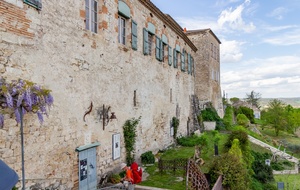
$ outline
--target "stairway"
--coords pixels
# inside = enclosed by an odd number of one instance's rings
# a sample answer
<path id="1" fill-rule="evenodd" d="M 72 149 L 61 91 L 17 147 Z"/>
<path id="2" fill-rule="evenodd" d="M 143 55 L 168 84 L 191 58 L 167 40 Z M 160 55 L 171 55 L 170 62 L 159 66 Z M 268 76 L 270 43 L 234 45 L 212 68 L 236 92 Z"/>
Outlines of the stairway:
<path id="1" fill-rule="evenodd" d="M 278 149 L 263 142 L 249 135 L 248 136 L 249 140 L 253 143 L 270 150 L 272 153 L 272 154 L 280 156 L 280 158 L 283 158 L 291 162 L 294 162 L 295 164 L 295 169 L 293 170 L 274 171 L 273 170 L 273 174 L 298 174 L 299 172 L 298 163 L 299 165 L 299 160 L 291 155 L 279 150 Z"/>

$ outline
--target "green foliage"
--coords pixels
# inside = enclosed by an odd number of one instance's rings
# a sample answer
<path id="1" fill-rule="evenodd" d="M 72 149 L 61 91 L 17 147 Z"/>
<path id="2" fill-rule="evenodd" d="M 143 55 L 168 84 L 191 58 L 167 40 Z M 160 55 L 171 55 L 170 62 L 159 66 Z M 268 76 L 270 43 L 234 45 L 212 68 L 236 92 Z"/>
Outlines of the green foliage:
<path id="1" fill-rule="evenodd" d="M 177 139 L 177 143 L 182 146 L 191 147 L 198 145 L 201 146 L 206 146 L 208 143 L 208 139 L 207 135 L 204 134 L 206 133 L 202 134 L 201 136 L 193 135 L 189 137 L 182 137 Z"/>
<path id="2" fill-rule="evenodd" d="M 272 99 L 268 104 L 268 109 L 264 112 L 262 112 L 262 119 L 264 120 L 275 129 L 276 136 L 278 136 L 280 131 L 285 129 L 285 125 L 287 124 L 287 118 L 285 112 L 285 108 L 284 110 L 285 105 L 282 101 L 277 99 Z"/>
<path id="3" fill-rule="evenodd" d="M 217 113 L 217 111 L 213 108 L 209 108 L 211 107 L 207 108 L 201 111 L 201 113 L 203 121 L 219 121 L 221 120 Z"/>
<path id="4" fill-rule="evenodd" d="M 245 131 L 239 130 L 235 131 L 233 131 L 229 136 L 224 146 L 225 146 L 225 150 L 230 150 L 230 149 L 232 146 L 234 139 L 238 139 L 239 141 L 239 143 L 242 153 L 243 162 L 248 170 L 250 175 L 252 175 L 253 171 L 251 168 L 251 166 L 253 162 L 254 159 L 252 155 L 251 156 L 251 151 L 248 138 L 248 134 Z"/>
<path id="5" fill-rule="evenodd" d="M 125 144 L 126 154 L 126 159 L 127 165 L 131 165 L 132 162 L 133 164 L 134 158 L 134 154 L 133 156 L 134 150 L 134 146 L 136 142 L 136 129 L 141 117 L 140 117 L 137 119 L 133 118 L 129 120 L 126 120 L 125 124 L 123 126 L 123 132 Z"/>
<path id="6" fill-rule="evenodd" d="M 113 174 L 108 177 L 108 182 L 115 184 L 119 183 L 121 180 L 121 176 L 118 174 Z"/>
<path id="7" fill-rule="evenodd" d="M 218 131 L 216 130 L 214 130 L 211 132 L 214 138 L 213 139 L 215 145 L 217 145 L 221 138 L 221 137 Z"/>
<path id="8" fill-rule="evenodd" d="M 236 139 L 240 140 L 239 141 L 240 146 L 242 150 L 243 151 L 247 149 L 246 147 L 249 146 L 248 134 L 244 131 L 238 130 L 237 131 L 233 131 L 229 136 L 227 140 L 227 141 L 224 146 L 225 146 L 227 151 L 228 150 L 231 148 L 233 140 Z"/>
<path id="9" fill-rule="evenodd" d="M 252 109 L 249 108 L 244 106 L 240 106 L 240 107 L 234 109 L 234 113 L 235 115 L 242 114 L 243 114 L 249 119 L 252 124 L 255 123 L 254 113 Z"/>
<path id="10" fill-rule="evenodd" d="M 177 138 L 177 134 L 179 123 L 179 119 L 177 117 L 173 117 L 172 120 L 172 126 L 174 130 L 173 138 L 176 139 Z"/>
<path id="11" fill-rule="evenodd" d="M 144 153 L 141 155 L 141 162 L 144 164 L 151 164 L 155 163 L 155 157 L 153 153 L 151 152 L 153 151 L 148 151 Z"/>
<path id="12" fill-rule="evenodd" d="M 234 98 L 230 98 L 230 101 L 234 104 L 240 101 L 240 99 L 236 97 L 232 97 Z"/>
<path id="13" fill-rule="evenodd" d="M 219 176 L 219 175 L 223 175 L 223 183 L 222 183 L 225 188 L 243 190 L 247 190 L 249 186 L 250 178 L 247 172 L 247 170 L 244 166 L 240 161 L 239 158 L 232 154 L 226 153 L 219 156 L 214 158 L 214 159 L 210 167 L 209 173 L 213 182 L 215 182 Z"/>
<path id="14" fill-rule="evenodd" d="M 242 152 L 239 145 L 239 141 L 238 139 L 234 139 L 232 143 L 232 145 L 228 152 L 230 154 L 235 155 L 238 159 L 239 157 L 240 162 L 243 162 L 242 157 Z"/>
<path id="15" fill-rule="evenodd" d="M 246 115 L 242 114 L 238 114 L 236 118 L 237 120 L 237 124 L 241 125 L 245 127 L 248 127 L 250 123 L 250 122 Z"/>
<path id="16" fill-rule="evenodd" d="M 225 113 L 223 118 L 223 122 L 225 126 L 226 129 L 229 129 L 233 124 L 233 118 L 234 114 L 232 106 L 227 106 L 225 110 Z"/>

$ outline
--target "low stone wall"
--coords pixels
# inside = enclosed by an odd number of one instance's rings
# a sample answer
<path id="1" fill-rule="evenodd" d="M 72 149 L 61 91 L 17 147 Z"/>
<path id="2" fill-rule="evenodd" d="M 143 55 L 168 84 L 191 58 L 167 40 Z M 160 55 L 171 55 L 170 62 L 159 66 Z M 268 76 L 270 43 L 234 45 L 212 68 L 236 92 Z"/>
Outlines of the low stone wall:
<path id="1" fill-rule="evenodd" d="M 204 129 L 208 131 L 213 130 L 217 129 L 216 128 L 216 122 L 214 121 L 205 121 L 204 123 L 203 121 L 204 127 Z"/>

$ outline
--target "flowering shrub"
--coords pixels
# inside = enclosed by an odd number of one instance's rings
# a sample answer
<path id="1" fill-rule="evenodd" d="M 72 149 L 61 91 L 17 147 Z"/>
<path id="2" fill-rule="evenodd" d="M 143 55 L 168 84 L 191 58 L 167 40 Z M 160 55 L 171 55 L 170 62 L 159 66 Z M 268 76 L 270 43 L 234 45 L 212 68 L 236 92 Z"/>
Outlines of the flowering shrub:
<path id="1" fill-rule="evenodd" d="M 51 91 L 43 88 L 36 84 L 32 82 L 20 79 L 18 80 L 14 80 L 9 83 L 3 78 L 0 78 L 0 128 L 2 128 L 4 124 L 4 113 L 10 113 L 10 109 L 13 111 L 16 118 L 17 123 L 19 123 L 21 119 L 20 116 L 20 111 L 22 111 L 23 115 L 30 112 L 37 114 L 38 118 L 41 123 L 43 122 L 43 115 L 47 115 L 47 107 L 49 108 L 53 103 L 53 98 L 50 93 Z"/>

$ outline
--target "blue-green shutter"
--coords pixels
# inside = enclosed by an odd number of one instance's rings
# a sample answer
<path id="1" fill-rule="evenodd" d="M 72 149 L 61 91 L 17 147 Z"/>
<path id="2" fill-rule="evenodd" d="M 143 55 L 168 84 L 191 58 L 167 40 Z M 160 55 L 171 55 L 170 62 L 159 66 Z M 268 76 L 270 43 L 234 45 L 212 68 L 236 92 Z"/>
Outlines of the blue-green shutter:
<path id="1" fill-rule="evenodd" d="M 128 5 L 124 2 L 119 0 L 118 3 L 118 13 L 124 17 L 128 19 L 129 19 L 131 15 L 130 13 L 130 9 Z"/>
<path id="2" fill-rule="evenodd" d="M 143 51 L 144 55 L 148 55 L 149 53 L 148 38 L 148 32 L 146 28 L 143 28 Z"/>
<path id="3" fill-rule="evenodd" d="M 132 20 L 132 48 L 133 50 L 137 50 L 137 23 L 136 22 Z"/>
<path id="4" fill-rule="evenodd" d="M 191 55 L 191 75 L 194 75 L 194 59 Z"/>
<path id="5" fill-rule="evenodd" d="M 168 45 L 168 63 L 171 67 L 172 63 L 172 47 Z"/>
<path id="6" fill-rule="evenodd" d="M 160 61 L 162 61 L 162 43 L 161 39 L 157 36 L 156 37 L 156 59 Z"/>
<path id="7" fill-rule="evenodd" d="M 188 74 L 191 74 L 191 54 L 188 54 Z"/>
<path id="8" fill-rule="evenodd" d="M 181 71 L 185 71 L 185 51 L 183 48 L 181 56 Z"/>
<path id="9" fill-rule="evenodd" d="M 174 68 L 177 68 L 177 52 L 175 47 L 173 50 L 173 64 Z"/>
<path id="10" fill-rule="evenodd" d="M 43 9 L 42 8 L 42 4 L 41 0 L 24 0 L 23 2 L 29 5 L 34 7 L 39 10 Z"/>

